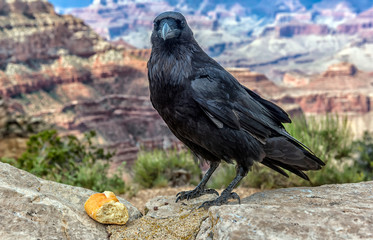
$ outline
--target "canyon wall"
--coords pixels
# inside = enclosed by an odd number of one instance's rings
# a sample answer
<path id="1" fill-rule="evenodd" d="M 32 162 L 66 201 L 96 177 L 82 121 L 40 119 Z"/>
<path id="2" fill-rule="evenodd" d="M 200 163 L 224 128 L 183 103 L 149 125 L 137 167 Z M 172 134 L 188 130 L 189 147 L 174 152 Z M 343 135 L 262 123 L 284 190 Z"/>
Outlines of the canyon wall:
<path id="1" fill-rule="evenodd" d="M 97 130 L 99 143 L 107 149 L 115 151 L 114 166 L 124 161 L 132 163 L 141 147 L 146 148 L 180 146 L 150 103 L 147 76 L 146 63 L 150 55 L 150 49 L 137 49 L 123 41 L 111 43 L 103 39 L 81 20 L 69 15 L 60 15 L 55 13 L 52 6 L 46 1 L 38 0 L 21 1 L 1 0 L 0 5 L 0 41 L 2 47 L 0 53 L 0 95 L 6 100 L 9 107 L 7 112 L 29 116 L 59 129 L 62 134 L 73 134 L 80 135 L 88 130 Z M 337 113 L 341 115 L 347 115 L 352 119 L 354 132 L 358 135 L 365 130 L 373 129 L 372 115 L 373 74 L 360 69 L 349 63 L 338 63 L 330 66 L 324 73 L 308 74 L 297 71 L 287 72 L 281 84 L 275 84 L 263 73 L 253 71 L 247 68 L 227 68 L 231 73 L 244 85 L 266 98 L 276 102 L 293 116 L 298 115 L 323 115 L 327 113 Z"/>

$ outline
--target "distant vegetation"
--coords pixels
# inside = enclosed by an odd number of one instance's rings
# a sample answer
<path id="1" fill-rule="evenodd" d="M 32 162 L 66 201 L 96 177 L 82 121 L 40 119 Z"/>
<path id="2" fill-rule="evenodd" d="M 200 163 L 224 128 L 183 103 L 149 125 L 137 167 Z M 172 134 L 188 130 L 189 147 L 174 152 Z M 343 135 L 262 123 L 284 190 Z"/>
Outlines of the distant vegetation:
<path id="1" fill-rule="evenodd" d="M 309 118 L 307 120 L 303 118 L 294 119 L 292 124 L 287 124 L 286 128 L 289 133 L 309 147 L 318 156 L 327 164 L 320 170 L 306 172 L 311 181 L 309 182 L 302 179 L 293 174 L 288 172 L 290 177 L 286 178 L 280 174 L 266 167 L 259 164 L 254 165 L 253 170 L 241 183 L 241 186 L 265 189 L 272 188 L 298 186 L 314 186 L 326 184 L 356 182 L 372 179 L 372 172 L 367 166 L 373 164 L 373 153 L 368 157 L 369 149 L 373 149 L 373 143 L 370 136 L 370 144 L 368 139 L 369 134 L 365 135 L 364 139 L 354 142 L 348 124 L 347 118 L 341 119 L 337 116 L 328 115 L 321 119 Z M 209 187 L 219 188 L 225 186 L 235 176 L 235 170 L 233 166 L 228 166 L 218 169 L 219 173 L 214 174 L 209 184 Z"/>
<path id="2" fill-rule="evenodd" d="M 353 145 L 353 149 L 355 149 L 356 155 L 355 160 L 355 164 L 358 168 L 360 172 L 364 176 L 365 180 L 372 180 L 373 178 L 373 135 L 368 134 L 370 133 L 365 132 L 363 137 L 361 140 L 355 141 Z"/>
<path id="3" fill-rule="evenodd" d="M 27 149 L 20 158 L 16 159 L 6 158 L 1 158 L 1 161 L 8 163 L 16 167 L 27 171 L 37 176 L 45 179 L 76 186 L 88 188 L 100 192 L 109 190 L 122 194 L 125 190 L 125 184 L 122 178 L 120 170 L 115 174 L 110 177 L 108 173 L 109 167 L 109 161 L 114 153 L 105 153 L 103 149 L 95 146 L 92 141 L 96 134 L 92 131 L 85 134 L 83 139 L 81 140 L 74 136 L 70 135 L 63 137 L 58 136 L 57 130 L 46 130 L 30 137 L 27 143 Z"/>
<path id="4" fill-rule="evenodd" d="M 201 171 L 194 159 L 189 151 L 178 151 L 175 149 L 166 151 L 160 150 L 147 151 L 143 150 L 139 153 L 137 161 L 136 161 L 133 169 L 134 175 L 134 181 L 144 188 L 172 186 L 176 186 L 188 184 L 196 185 L 200 181 L 201 175 Z"/>
<path id="5" fill-rule="evenodd" d="M 293 174 L 289 173 L 289 179 L 260 164 L 255 164 L 252 171 L 241 181 L 241 186 L 265 189 L 296 186 L 315 186 L 325 184 L 356 182 L 373 179 L 373 136 L 367 133 L 359 140 L 353 141 L 347 119 L 334 116 L 327 116 L 321 119 L 310 118 L 306 119 L 294 119 L 293 123 L 286 125 L 287 131 L 310 148 L 327 164 L 322 170 L 306 172 L 312 182 L 306 181 Z M 122 176 L 123 167 L 118 168 L 118 173 L 108 174 L 109 162 L 114 153 L 106 152 L 101 148 L 96 147 L 92 140 L 95 136 L 95 132 L 89 132 L 80 140 L 74 136 L 60 137 L 56 130 L 46 130 L 30 137 L 27 144 L 27 150 L 19 159 L 1 158 L 1 161 L 6 162 L 46 179 L 71 185 L 89 188 L 99 192 L 109 190 L 119 193 L 127 192 L 134 194 L 133 190 L 137 188 L 124 183 Z M 138 153 L 138 158 L 130 171 L 133 176 L 132 185 L 148 188 L 171 186 L 178 186 L 188 184 L 195 185 L 201 180 L 201 171 L 192 154 L 188 151 L 170 150 L 166 151 L 160 150 L 148 151 L 143 149 Z M 225 188 L 235 176 L 235 165 L 221 164 L 208 183 L 209 188 Z"/>
<path id="6" fill-rule="evenodd" d="M 327 165 L 318 171 L 310 171 L 306 172 L 310 178 L 310 182 L 304 180 L 293 174 L 288 172 L 290 177 L 287 178 L 276 172 L 260 164 L 254 164 L 253 169 L 241 183 L 241 186 L 265 189 L 284 187 L 303 186 L 314 186 L 326 184 L 356 182 L 373 179 L 373 137 L 366 133 L 362 139 L 354 142 L 352 137 L 347 118 L 342 118 L 332 115 L 328 115 L 321 119 L 311 118 L 306 119 L 302 118 L 294 119 L 293 123 L 286 126 L 287 131 L 312 149 L 316 155 L 320 157 Z M 172 185 L 172 172 L 181 169 L 189 169 L 186 171 L 194 176 L 192 184 L 197 183 L 198 171 L 194 167 L 197 163 L 193 163 L 192 156 L 187 152 L 183 153 L 173 151 L 169 152 L 156 150 L 151 152 L 143 151 L 140 154 L 134 169 L 135 181 L 145 188 L 168 186 Z M 231 182 L 235 175 L 235 166 L 223 163 L 213 175 L 208 183 L 208 187 L 213 188 L 224 188 Z"/>

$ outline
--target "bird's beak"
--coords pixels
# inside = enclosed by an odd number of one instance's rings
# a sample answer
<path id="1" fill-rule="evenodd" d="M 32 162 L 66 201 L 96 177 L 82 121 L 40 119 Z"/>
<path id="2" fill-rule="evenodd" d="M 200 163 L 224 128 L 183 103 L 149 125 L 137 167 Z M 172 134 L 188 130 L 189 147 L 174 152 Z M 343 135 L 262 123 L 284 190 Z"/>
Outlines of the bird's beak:
<path id="1" fill-rule="evenodd" d="M 161 36 L 163 39 L 164 40 L 165 40 L 171 37 L 170 34 L 172 31 L 168 24 L 166 23 L 165 23 L 162 28 L 161 32 Z"/>

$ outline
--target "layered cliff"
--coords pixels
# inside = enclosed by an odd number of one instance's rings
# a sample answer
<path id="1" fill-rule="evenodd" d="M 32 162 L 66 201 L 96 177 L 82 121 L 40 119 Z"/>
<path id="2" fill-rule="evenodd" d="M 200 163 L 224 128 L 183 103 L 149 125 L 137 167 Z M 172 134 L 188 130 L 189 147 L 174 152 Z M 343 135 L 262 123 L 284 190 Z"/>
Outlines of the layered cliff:
<path id="1" fill-rule="evenodd" d="M 252 1 L 171 1 L 166 0 L 152 1 L 147 0 L 141 1 L 129 0 L 127 1 L 96 1 L 87 7 L 66 10 L 70 13 L 84 20 L 98 32 L 108 39 L 122 39 L 139 48 L 150 48 L 150 43 L 149 39 L 154 17 L 164 11 L 176 10 L 184 14 L 195 34 L 197 40 L 207 53 L 225 66 L 232 67 L 248 68 L 266 75 L 271 80 L 279 82 L 287 71 L 301 71 L 312 74 L 324 72 L 328 66 L 337 62 L 348 61 L 364 71 L 373 71 L 372 61 L 373 41 L 373 14 L 373 3 L 369 1 L 354 1 L 350 0 L 332 1 L 295 1 L 279 0 L 274 3 L 266 0 Z"/>
<path id="2" fill-rule="evenodd" d="M 320 116 L 331 113 L 349 117 L 352 129 L 356 137 L 360 136 L 365 131 L 371 131 L 373 125 L 371 120 L 373 116 L 373 73 L 361 71 L 349 63 L 344 62 L 330 65 L 327 70 L 320 74 L 309 75 L 301 74 L 290 74 L 291 78 L 285 75 L 283 92 L 276 98 L 279 104 L 295 104 L 299 105 L 304 113 L 308 115 Z"/>
<path id="3" fill-rule="evenodd" d="M 140 146 L 155 147 L 165 147 L 178 143 L 150 104 L 146 68 L 146 62 L 150 55 L 150 50 L 137 49 L 122 41 L 112 44 L 104 40 L 82 21 L 69 15 L 59 15 L 54 12 L 52 7 L 48 2 L 39 0 L 25 1 L 8 1 L 0 1 L 0 8 L 3 12 L 0 16 L 3 29 L 0 33 L 1 48 L 0 55 L 0 94 L 7 99 L 10 105 L 9 111 L 15 111 L 39 118 L 46 123 L 54 125 L 65 133 L 80 134 L 87 130 L 96 130 L 100 139 L 100 143 L 108 149 L 116 150 L 115 165 L 123 161 L 133 161 Z M 359 69 L 355 66 L 348 63 L 332 65 L 323 74 L 309 74 L 298 71 L 284 72 L 286 78 L 281 86 L 273 83 L 266 75 L 243 68 L 232 68 L 228 69 L 241 83 L 268 99 L 275 101 L 292 114 L 323 114 L 329 112 L 347 114 L 356 120 L 355 131 L 359 133 L 366 129 L 373 128 L 369 119 L 372 114 L 373 75 Z M 279 44 L 271 50 L 280 54 L 284 45 Z M 282 40 L 281 43 L 291 46 L 291 40 Z M 260 66 L 261 57 L 255 60 Z M 253 54 L 260 50 L 251 49 Z"/>
<path id="4" fill-rule="evenodd" d="M 96 130 L 103 146 L 116 152 L 115 161 L 119 163 L 126 160 L 133 160 L 138 150 L 141 145 L 162 146 L 165 138 L 171 138 L 170 143 L 174 141 L 171 135 L 151 106 L 148 95 L 146 72 L 146 61 L 150 54 L 149 50 L 137 50 L 127 44 L 119 42 L 112 44 L 104 40 L 81 20 L 69 15 L 60 15 L 55 13 L 52 5 L 42 0 L 15 1 L 3 0 L 0 4 L 0 43 L 2 47 L 0 53 L 0 95 L 7 99 L 13 107 L 8 111 L 17 111 L 32 117 L 37 117 L 49 124 L 54 125 L 65 134 L 71 133 L 79 135 L 87 130 Z"/>

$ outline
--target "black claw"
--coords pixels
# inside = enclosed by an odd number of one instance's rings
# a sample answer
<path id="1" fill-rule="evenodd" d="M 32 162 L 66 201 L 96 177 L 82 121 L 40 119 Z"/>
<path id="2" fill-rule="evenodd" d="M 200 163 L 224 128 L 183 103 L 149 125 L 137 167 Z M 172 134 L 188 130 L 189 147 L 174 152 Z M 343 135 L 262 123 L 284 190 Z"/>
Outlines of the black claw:
<path id="1" fill-rule="evenodd" d="M 183 191 L 176 194 L 176 202 L 180 201 L 178 200 L 182 200 L 186 199 L 189 200 L 207 194 L 217 194 L 215 195 L 219 196 L 219 194 L 216 190 L 212 189 L 207 189 L 195 188 L 194 190 L 188 191 Z"/>
<path id="2" fill-rule="evenodd" d="M 231 199 L 233 199 L 238 200 L 239 204 L 241 204 L 239 195 L 237 193 L 233 192 L 231 194 Z"/>
<path id="3" fill-rule="evenodd" d="M 179 200 L 183 200 L 182 196 L 184 196 L 182 194 L 186 192 L 180 192 L 175 196 L 177 197 L 175 202 L 178 202 Z"/>
<path id="4" fill-rule="evenodd" d="M 219 193 L 214 189 L 205 189 L 204 193 L 205 191 L 205 194 L 217 194 L 215 195 L 219 196 Z"/>
<path id="5" fill-rule="evenodd" d="M 223 192 L 221 196 L 220 196 L 216 199 L 211 201 L 207 201 L 203 203 L 202 204 L 198 209 L 203 208 L 207 210 L 209 207 L 214 206 L 220 206 L 229 202 L 227 201 L 230 199 L 238 200 L 238 201 L 240 205 L 240 198 L 238 194 L 234 192 Z"/>

